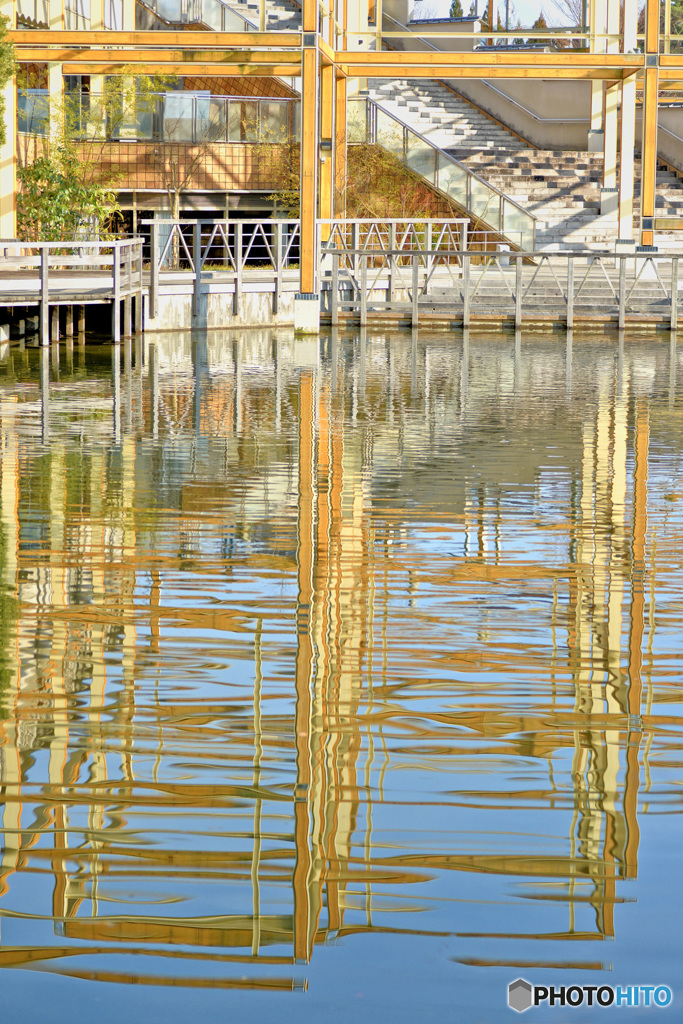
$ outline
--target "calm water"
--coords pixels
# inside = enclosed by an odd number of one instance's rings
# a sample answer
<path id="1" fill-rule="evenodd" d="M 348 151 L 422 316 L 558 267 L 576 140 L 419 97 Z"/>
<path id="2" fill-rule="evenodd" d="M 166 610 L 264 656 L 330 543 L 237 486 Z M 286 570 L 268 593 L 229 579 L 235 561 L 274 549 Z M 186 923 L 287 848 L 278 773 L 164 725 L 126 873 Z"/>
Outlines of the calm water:
<path id="1" fill-rule="evenodd" d="M 0 868 L 0 957 L 4 1020 L 40 1022 L 140 1021 L 435 1022 L 681 1020 L 680 894 L 683 635 L 683 361 L 667 337 L 575 341 L 568 350 L 563 337 L 486 338 L 341 335 L 298 346 L 284 333 L 166 337 L 155 344 L 54 352 L 13 347 L 0 366 L 2 515 L 0 539 L 0 740 L 3 844 Z M 506 1006 L 508 983 L 521 976 L 536 984 L 668 984 L 676 991 L 669 1009 L 533 1009 L 522 1019 Z"/>

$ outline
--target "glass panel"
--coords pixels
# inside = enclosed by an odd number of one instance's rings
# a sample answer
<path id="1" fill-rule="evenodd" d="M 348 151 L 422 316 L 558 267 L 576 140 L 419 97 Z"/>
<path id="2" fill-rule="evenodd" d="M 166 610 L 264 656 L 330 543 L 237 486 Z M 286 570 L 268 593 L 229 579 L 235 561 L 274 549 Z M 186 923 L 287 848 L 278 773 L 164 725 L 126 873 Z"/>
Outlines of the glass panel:
<path id="1" fill-rule="evenodd" d="M 226 141 L 227 115 L 227 99 L 212 97 L 210 100 L 210 136 L 213 141 L 222 142 Z"/>
<path id="2" fill-rule="evenodd" d="M 487 223 L 491 228 L 499 229 L 500 215 L 499 209 L 500 197 L 487 184 L 472 177 L 471 187 L 470 212 Z"/>
<path id="3" fill-rule="evenodd" d="M 270 143 L 285 143 L 288 138 L 288 104 L 284 102 L 270 101 L 260 101 L 260 141 Z"/>
<path id="4" fill-rule="evenodd" d="M 107 30 L 122 30 L 123 26 L 123 0 L 104 0 L 103 21 L 104 28 Z"/>
<path id="5" fill-rule="evenodd" d="M 18 131 L 38 135 L 47 135 L 49 120 L 49 97 L 48 90 L 36 89 L 18 90 L 17 107 L 17 123 Z"/>
<path id="6" fill-rule="evenodd" d="M 229 101 L 228 136 L 230 142 L 258 142 L 258 103 L 250 101 Z"/>
<path id="7" fill-rule="evenodd" d="M 295 141 L 300 141 L 301 134 L 300 129 L 301 113 L 300 102 L 298 101 L 294 104 L 293 127 L 293 136 Z"/>
<path id="8" fill-rule="evenodd" d="M 415 134 L 409 130 L 407 140 L 407 164 L 411 169 L 427 178 L 430 182 L 434 181 L 436 153 L 435 148 L 428 143 L 422 140 Z"/>
<path id="9" fill-rule="evenodd" d="M 164 99 L 164 117 L 163 138 L 168 141 L 193 141 L 193 129 L 195 97 L 191 94 L 177 93 L 166 93 Z"/>
<path id="10" fill-rule="evenodd" d="M 502 228 L 507 237 L 527 251 L 533 250 L 534 242 L 534 222 L 532 217 L 524 211 L 513 205 L 509 200 L 504 199 L 504 222 Z"/>
<path id="11" fill-rule="evenodd" d="M 467 185 L 468 171 L 453 161 L 445 154 L 438 153 L 438 162 L 437 186 L 465 208 L 467 200 Z"/>
<path id="12" fill-rule="evenodd" d="M 350 144 L 357 144 L 367 142 L 367 124 L 366 117 L 367 105 L 364 99 L 352 99 L 347 102 L 347 142 Z"/>
<path id="13" fill-rule="evenodd" d="M 180 0 L 157 0 L 156 9 L 158 14 L 164 19 L 171 22 L 180 22 Z"/>
<path id="14" fill-rule="evenodd" d="M 403 126 L 391 117 L 380 110 L 376 108 L 376 138 L 378 145 L 398 157 L 403 163 Z"/>
<path id="15" fill-rule="evenodd" d="M 203 0 L 201 12 L 201 21 L 216 31 L 221 31 L 223 27 L 222 18 L 222 13 L 223 9 L 221 5 L 214 0 Z"/>
<path id="16" fill-rule="evenodd" d="M 245 31 L 247 27 L 244 19 L 240 15 L 233 11 L 228 7 L 221 5 L 222 9 L 222 31 Z"/>

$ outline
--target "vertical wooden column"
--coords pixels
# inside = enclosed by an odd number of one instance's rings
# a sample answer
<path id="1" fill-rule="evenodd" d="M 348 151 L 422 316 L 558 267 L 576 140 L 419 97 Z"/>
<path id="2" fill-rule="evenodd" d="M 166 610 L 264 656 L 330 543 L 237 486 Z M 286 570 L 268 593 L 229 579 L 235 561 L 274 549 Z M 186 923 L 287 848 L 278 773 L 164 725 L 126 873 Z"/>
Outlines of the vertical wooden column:
<path id="1" fill-rule="evenodd" d="M 334 162 L 335 179 L 333 212 L 334 216 L 344 217 L 346 208 L 347 147 L 347 78 L 340 74 L 335 83 L 335 98 L 334 117 L 335 121 L 334 140 L 335 157 Z"/>
<path id="2" fill-rule="evenodd" d="M 16 153 L 16 80 L 13 76 L 1 91 L 5 102 L 5 142 L 0 145 L 0 238 L 11 239 L 16 238 L 16 172 L 17 168 Z M 12 29 L 16 27 L 16 0 L 0 0 L 0 13 L 9 18 L 9 24 Z"/>
<path id="3" fill-rule="evenodd" d="M 658 98 L 659 78 L 659 0 L 647 0 L 645 27 L 645 47 L 646 65 L 644 75 L 644 89 L 642 119 L 642 138 L 641 151 L 642 155 L 641 174 L 641 243 L 644 247 L 654 245 L 654 221 L 656 186 Z"/>
<path id="4" fill-rule="evenodd" d="M 317 0 L 304 0 L 302 22 L 303 35 L 301 89 L 301 153 L 300 176 L 300 292 L 295 296 L 294 317 L 295 332 L 318 333 L 320 302 L 317 286 L 316 218 L 318 205 L 317 194 L 319 156 L 318 131 L 319 68 Z"/>
<path id="5" fill-rule="evenodd" d="M 631 242 L 634 238 L 633 221 L 634 167 L 636 100 L 636 75 L 623 80 L 621 87 L 621 118 L 619 174 L 619 240 Z M 629 53 L 637 47 L 637 0 L 624 0 L 623 13 L 623 53 Z"/>
<path id="6" fill-rule="evenodd" d="M 603 187 L 601 193 L 601 213 L 616 217 L 618 206 L 617 177 L 618 106 L 620 87 L 618 82 L 607 83 L 604 94 L 603 179 Z M 620 0 L 606 0 L 606 9 L 605 28 L 610 36 L 605 42 L 604 50 L 608 53 L 615 53 L 619 51 Z"/>
<path id="7" fill-rule="evenodd" d="M 603 123 L 604 83 L 600 81 L 591 81 L 591 120 L 588 141 L 588 152 L 603 152 Z M 591 53 L 603 53 L 605 48 L 605 41 L 602 35 L 605 31 L 606 20 L 605 11 L 605 0 L 590 0 L 589 17 L 589 27 L 590 31 L 589 46 Z"/>
<path id="8" fill-rule="evenodd" d="M 334 125 L 334 106 L 335 92 L 334 69 L 332 64 L 321 67 L 320 76 L 320 194 L 319 207 L 321 219 L 329 219 L 333 216 L 334 206 L 334 188 L 335 184 L 334 165 L 335 148 L 333 143 Z M 323 240 L 327 239 L 330 230 L 321 225 L 321 236 Z"/>

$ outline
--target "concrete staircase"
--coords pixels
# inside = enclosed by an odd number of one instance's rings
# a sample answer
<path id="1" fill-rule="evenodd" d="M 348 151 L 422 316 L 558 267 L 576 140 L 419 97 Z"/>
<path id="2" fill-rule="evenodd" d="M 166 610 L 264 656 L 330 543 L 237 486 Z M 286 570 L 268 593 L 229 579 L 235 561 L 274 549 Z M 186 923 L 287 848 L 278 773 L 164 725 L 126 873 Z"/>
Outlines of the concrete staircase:
<path id="1" fill-rule="evenodd" d="M 447 86 L 437 81 L 395 81 L 369 80 L 370 95 L 403 122 L 452 155 L 531 213 L 537 218 L 536 249 L 544 251 L 559 249 L 612 249 L 618 233 L 617 222 L 600 215 L 600 193 L 603 156 L 584 152 L 535 150 L 511 131 L 474 107 Z M 657 216 L 677 216 L 683 212 L 683 184 L 677 175 L 663 169 L 658 175 Z M 660 235 L 656 242 L 664 247 L 676 245 L 676 235 Z"/>
<path id="2" fill-rule="evenodd" d="M 266 29 L 274 31 L 301 31 L 301 9 L 300 5 L 289 0 L 266 0 Z M 251 0 L 226 0 L 226 5 L 246 17 L 257 26 L 259 22 L 259 5 Z"/>

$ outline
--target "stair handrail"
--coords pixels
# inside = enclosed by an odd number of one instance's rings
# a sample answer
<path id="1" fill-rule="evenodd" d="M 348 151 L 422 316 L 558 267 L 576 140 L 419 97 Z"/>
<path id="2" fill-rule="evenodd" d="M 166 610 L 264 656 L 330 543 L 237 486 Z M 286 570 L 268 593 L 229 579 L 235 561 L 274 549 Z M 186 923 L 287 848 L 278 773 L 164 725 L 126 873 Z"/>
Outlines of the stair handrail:
<path id="1" fill-rule="evenodd" d="M 403 132 L 402 145 L 402 164 L 412 170 L 416 170 L 408 161 L 407 133 L 413 135 L 422 143 L 434 151 L 434 171 L 432 185 L 448 197 L 459 203 L 468 211 L 469 215 L 490 229 L 505 234 L 505 208 L 507 204 L 515 208 L 524 220 L 529 223 L 531 235 L 531 245 L 519 245 L 531 251 L 535 250 L 536 217 L 530 213 L 499 189 L 472 170 L 465 164 L 455 158 L 405 123 L 375 100 L 366 96 L 362 96 L 348 102 L 366 102 L 366 136 L 370 142 L 381 145 L 377 140 L 377 124 L 376 112 L 379 111 L 398 125 Z M 473 180 L 498 198 L 498 226 L 487 221 L 471 207 L 472 187 Z M 441 163 L 451 163 L 466 175 L 466 188 L 465 203 L 439 185 L 439 172 Z M 485 206 L 484 214 L 488 210 L 490 199 Z M 430 181 L 427 176 L 418 171 L 425 180 Z M 524 232 L 518 229 L 521 237 Z"/>

